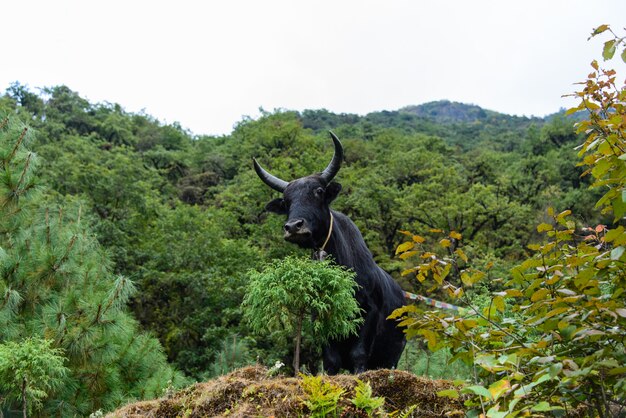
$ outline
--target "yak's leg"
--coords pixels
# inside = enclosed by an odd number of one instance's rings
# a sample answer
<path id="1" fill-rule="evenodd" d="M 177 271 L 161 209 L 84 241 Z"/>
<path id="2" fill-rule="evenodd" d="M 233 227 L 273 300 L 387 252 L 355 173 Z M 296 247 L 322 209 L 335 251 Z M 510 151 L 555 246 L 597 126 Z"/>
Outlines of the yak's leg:
<path id="1" fill-rule="evenodd" d="M 326 373 L 330 375 L 334 375 L 338 373 L 342 367 L 342 360 L 340 351 L 336 343 L 330 343 L 323 348 L 323 366 Z"/>
<path id="2" fill-rule="evenodd" d="M 406 344 L 406 340 L 403 332 L 401 328 L 397 327 L 395 321 L 386 320 L 383 328 L 384 330 L 381 334 L 377 335 L 373 347 L 368 366 L 369 369 L 387 368 L 389 369 L 396 368 Z"/>
<path id="3" fill-rule="evenodd" d="M 354 369 L 354 373 L 361 373 L 367 370 L 367 366 L 377 332 L 379 315 L 377 307 L 370 307 L 365 316 L 364 322 L 361 326 L 357 340 L 350 352 L 350 356 Z"/>

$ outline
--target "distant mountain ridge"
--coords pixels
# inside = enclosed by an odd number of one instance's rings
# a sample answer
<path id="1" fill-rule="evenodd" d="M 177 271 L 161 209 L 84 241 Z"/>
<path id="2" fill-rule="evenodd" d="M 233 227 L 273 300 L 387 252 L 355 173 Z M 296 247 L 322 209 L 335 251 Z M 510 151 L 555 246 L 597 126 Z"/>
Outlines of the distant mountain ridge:
<path id="1" fill-rule="evenodd" d="M 476 105 L 457 102 L 453 102 L 446 100 L 440 100 L 417 105 L 406 106 L 398 110 L 401 113 L 408 113 L 416 116 L 430 119 L 439 122 L 472 122 L 486 119 L 489 113 L 497 114 L 497 112 L 488 111 Z"/>
<path id="2" fill-rule="evenodd" d="M 422 129 L 425 125 L 473 125 L 477 123 L 491 125 L 526 126 L 530 123 L 541 125 L 555 117 L 564 114 L 564 109 L 543 117 L 531 116 L 517 116 L 486 109 L 474 104 L 469 104 L 447 100 L 439 100 L 416 105 L 409 105 L 396 110 L 384 110 L 371 112 L 363 116 L 350 113 L 334 113 L 325 109 L 311 109 L 298 112 L 305 126 L 314 130 L 331 127 L 343 124 L 356 124 L 360 122 L 367 121 L 389 127 L 404 128 L 410 127 L 414 128 L 418 126 Z"/>
<path id="3" fill-rule="evenodd" d="M 544 117 L 531 117 L 511 115 L 481 108 L 477 105 L 454 102 L 447 100 L 440 100 L 417 105 L 407 106 L 394 111 L 384 110 L 369 113 L 363 116 L 345 113 L 337 114 L 324 109 L 297 112 L 303 126 L 316 132 L 321 132 L 331 129 L 344 136 L 353 136 L 365 139 L 372 138 L 376 131 L 382 129 L 392 129 L 408 134 L 419 133 L 443 138 L 446 143 L 468 149 L 478 146 L 486 139 L 494 140 L 501 149 L 512 149 L 520 144 L 526 136 L 528 128 L 533 126 L 539 129 L 554 117 L 564 114 L 564 109 Z"/>
<path id="4" fill-rule="evenodd" d="M 480 121 L 492 121 L 498 119 L 508 119 L 515 118 L 532 120 L 535 119 L 544 119 L 535 117 L 521 117 L 484 109 L 478 105 L 468 104 L 446 100 L 440 100 L 417 105 L 413 105 L 404 107 L 398 110 L 398 112 L 426 118 L 439 123 L 468 123 Z"/>

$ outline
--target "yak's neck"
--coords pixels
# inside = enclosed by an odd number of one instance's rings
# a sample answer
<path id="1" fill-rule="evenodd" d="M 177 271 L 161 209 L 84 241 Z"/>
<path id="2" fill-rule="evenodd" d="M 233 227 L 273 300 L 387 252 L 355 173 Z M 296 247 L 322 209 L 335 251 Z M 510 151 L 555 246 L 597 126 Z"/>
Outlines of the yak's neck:
<path id="1" fill-rule="evenodd" d="M 352 269 L 358 273 L 371 268 L 376 265 L 371 253 L 367 247 L 357 226 L 345 215 L 339 212 L 331 211 L 333 218 L 333 229 L 327 244 L 325 251 L 332 256 L 337 263 Z"/>

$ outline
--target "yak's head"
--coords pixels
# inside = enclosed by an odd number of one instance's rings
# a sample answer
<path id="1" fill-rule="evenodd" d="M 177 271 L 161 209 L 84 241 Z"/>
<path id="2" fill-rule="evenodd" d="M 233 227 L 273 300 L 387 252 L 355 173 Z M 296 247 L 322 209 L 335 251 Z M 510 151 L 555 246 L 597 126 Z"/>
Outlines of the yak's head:
<path id="1" fill-rule="evenodd" d="M 288 182 L 274 176 L 261 167 L 253 158 L 255 171 L 264 183 L 276 191 L 283 193 L 283 197 L 272 200 L 266 206 L 266 210 L 279 214 L 284 214 L 289 217 L 283 227 L 284 231 L 284 239 L 305 248 L 320 248 L 328 236 L 331 218 L 329 205 L 337 196 L 341 189 L 341 184 L 332 181 L 339 170 L 343 156 L 343 149 L 339 140 L 334 134 L 330 132 L 335 147 L 335 151 L 332 159 L 328 166 L 320 173 L 304 177 Z"/>

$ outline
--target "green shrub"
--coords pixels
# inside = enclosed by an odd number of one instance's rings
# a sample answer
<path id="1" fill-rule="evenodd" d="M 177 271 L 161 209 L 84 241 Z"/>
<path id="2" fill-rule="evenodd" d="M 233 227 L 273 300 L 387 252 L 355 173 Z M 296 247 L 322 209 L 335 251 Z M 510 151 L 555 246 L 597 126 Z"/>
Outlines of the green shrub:
<path id="1" fill-rule="evenodd" d="M 322 343 L 331 338 L 345 337 L 356 332 L 358 326 L 362 321 L 360 310 L 354 296 L 356 284 L 354 280 L 354 273 L 334 264 L 329 259 L 321 262 L 304 258 L 288 257 L 283 260 L 276 260 L 264 266 L 262 271 L 251 271 L 249 286 L 242 305 L 245 317 L 252 328 L 257 332 L 267 332 L 287 330 L 294 336 L 295 343 L 294 354 L 294 371 L 298 374 L 300 348 L 303 332 L 307 332 L 314 336 L 317 343 Z"/>

